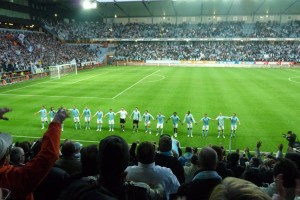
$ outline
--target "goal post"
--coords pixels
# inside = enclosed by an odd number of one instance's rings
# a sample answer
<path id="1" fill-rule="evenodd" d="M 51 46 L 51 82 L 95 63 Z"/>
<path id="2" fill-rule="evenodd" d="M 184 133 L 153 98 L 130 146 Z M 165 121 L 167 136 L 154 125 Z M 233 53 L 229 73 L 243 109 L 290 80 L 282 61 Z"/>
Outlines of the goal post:
<path id="1" fill-rule="evenodd" d="M 51 66 L 49 66 L 49 74 L 51 79 L 55 79 L 53 78 L 59 79 L 63 76 L 67 75 L 73 73 L 71 74 L 75 73 L 77 76 L 77 64 L 75 63 L 69 63 L 71 64 L 66 64 Z"/>

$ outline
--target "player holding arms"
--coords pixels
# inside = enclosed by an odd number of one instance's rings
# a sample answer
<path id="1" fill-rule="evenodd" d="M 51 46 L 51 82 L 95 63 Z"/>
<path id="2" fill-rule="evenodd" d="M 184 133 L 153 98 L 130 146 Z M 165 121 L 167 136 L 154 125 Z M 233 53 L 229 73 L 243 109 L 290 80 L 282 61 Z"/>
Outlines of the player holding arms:
<path id="1" fill-rule="evenodd" d="M 40 113 L 41 117 L 41 122 L 42 126 L 41 129 L 44 129 L 44 123 L 47 123 L 48 125 L 47 110 L 46 111 L 45 106 L 42 106 L 41 110 L 39 110 L 39 111 L 35 113 L 35 115 L 39 113 Z"/>
<path id="2" fill-rule="evenodd" d="M 138 126 L 140 119 L 141 121 L 141 116 L 140 112 L 136 106 L 135 111 L 134 109 L 130 116 L 130 119 L 132 116 L 133 120 L 133 131 L 131 132 L 138 132 Z"/>
<path id="3" fill-rule="evenodd" d="M 178 122 L 182 123 L 181 122 L 180 119 L 177 115 L 177 112 L 174 112 L 172 116 L 171 116 L 166 120 L 166 124 L 171 118 L 172 120 L 173 127 L 174 133 L 174 137 L 177 137 L 178 131 Z"/>
<path id="4" fill-rule="evenodd" d="M 120 114 L 120 121 L 121 131 L 124 132 L 125 132 L 125 128 L 126 118 L 128 114 L 126 110 L 124 108 L 120 108 L 122 109 L 115 114 Z"/>
<path id="5" fill-rule="evenodd" d="M 165 116 L 161 114 L 161 113 L 160 111 L 156 117 L 157 122 L 156 131 L 156 136 L 160 135 L 158 134 L 162 135 L 163 133 L 163 127 Z"/>
<path id="6" fill-rule="evenodd" d="M 204 114 L 204 117 L 203 117 L 199 120 L 203 122 L 202 131 L 202 137 L 206 137 L 208 136 L 209 126 L 209 121 L 212 119 L 206 115 L 208 114 Z"/>
<path id="7" fill-rule="evenodd" d="M 237 116 L 236 117 L 236 113 L 233 113 L 232 117 L 230 117 L 231 123 L 231 133 L 230 137 L 235 137 L 237 128 L 237 122 L 240 126 L 240 122 Z"/>
<path id="8" fill-rule="evenodd" d="M 52 122 L 54 118 L 56 112 L 53 107 L 51 107 L 49 112 L 50 118 L 50 122 Z"/>
<path id="9" fill-rule="evenodd" d="M 89 108 L 87 107 L 89 106 L 86 106 L 81 115 L 82 118 L 83 114 L 85 118 L 85 122 L 86 128 L 85 126 L 86 131 L 88 129 L 90 129 L 90 124 L 91 116 L 91 112 Z"/>
<path id="10" fill-rule="evenodd" d="M 112 131 L 113 133 L 114 129 L 114 117 L 116 114 L 111 110 L 113 109 L 109 109 L 109 112 L 104 115 L 104 117 L 108 116 L 109 131 Z"/>
<path id="11" fill-rule="evenodd" d="M 217 118 L 216 118 L 218 125 L 218 136 L 217 136 L 219 139 L 221 131 L 222 133 L 223 138 L 225 138 L 224 133 L 224 119 L 229 119 L 229 117 L 221 115 L 223 114 L 221 112 Z"/>
<path id="12" fill-rule="evenodd" d="M 95 117 L 97 114 L 97 130 L 95 131 L 101 131 L 102 127 L 103 119 L 102 121 L 103 115 L 103 113 L 99 107 L 99 110 L 95 113 L 93 117 Z"/>
<path id="13" fill-rule="evenodd" d="M 149 113 L 148 114 L 148 110 L 146 110 L 142 117 L 142 120 L 143 118 L 145 122 L 144 126 L 145 124 L 145 133 L 149 132 L 150 135 L 151 133 L 151 129 L 150 125 L 151 123 L 150 121 L 152 117 L 152 120 L 155 120 L 153 116 Z"/>
<path id="14" fill-rule="evenodd" d="M 76 107 L 75 105 L 72 110 L 71 108 L 70 110 L 72 114 L 75 128 L 76 130 L 77 128 L 81 129 L 80 118 L 79 119 L 80 113 L 79 111 Z"/>
<path id="15" fill-rule="evenodd" d="M 196 122 L 193 116 L 190 112 L 189 110 L 186 115 L 183 121 L 184 124 L 186 121 L 188 133 L 187 137 L 193 137 L 192 131 L 193 123 L 197 124 L 196 123 Z"/>

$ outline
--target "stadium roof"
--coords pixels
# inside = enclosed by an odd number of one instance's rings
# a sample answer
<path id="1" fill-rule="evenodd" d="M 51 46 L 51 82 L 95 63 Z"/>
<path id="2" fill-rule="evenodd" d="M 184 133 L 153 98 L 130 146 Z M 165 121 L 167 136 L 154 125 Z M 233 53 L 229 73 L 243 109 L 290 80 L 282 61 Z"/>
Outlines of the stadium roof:
<path id="1" fill-rule="evenodd" d="M 270 15 L 295 14 L 300 15 L 300 0 L 97 0 L 97 8 L 93 10 L 89 12 L 96 12 L 101 18 L 112 18 L 116 16 L 119 18 L 140 17 L 184 16 L 199 16 L 214 15 L 218 16 L 225 15 Z M 82 8 L 81 5 L 81 0 L 34 0 L 34 1 L 47 4 L 56 4 L 61 8 L 75 11 Z M 95 3 L 96 0 L 88 0 Z"/>

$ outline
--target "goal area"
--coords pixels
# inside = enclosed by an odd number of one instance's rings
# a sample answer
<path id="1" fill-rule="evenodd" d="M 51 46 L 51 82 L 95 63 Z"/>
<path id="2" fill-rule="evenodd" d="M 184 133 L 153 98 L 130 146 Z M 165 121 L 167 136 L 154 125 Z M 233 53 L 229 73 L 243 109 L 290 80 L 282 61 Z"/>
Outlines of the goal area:
<path id="1" fill-rule="evenodd" d="M 77 76 L 77 66 L 74 62 L 74 64 L 65 64 L 53 66 L 49 66 L 49 74 L 51 79 L 55 79 L 53 78 L 59 79 L 63 76 L 67 75 L 73 73 L 71 74 L 75 73 Z"/>

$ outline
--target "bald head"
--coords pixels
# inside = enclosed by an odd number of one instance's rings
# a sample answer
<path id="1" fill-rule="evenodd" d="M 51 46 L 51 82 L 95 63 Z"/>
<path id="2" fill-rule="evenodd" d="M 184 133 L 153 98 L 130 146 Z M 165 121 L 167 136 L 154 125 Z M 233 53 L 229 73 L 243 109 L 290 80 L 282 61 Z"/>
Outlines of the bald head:
<path id="1" fill-rule="evenodd" d="M 199 157 L 198 162 L 199 160 L 199 165 L 200 169 L 211 170 L 215 170 L 217 165 L 218 159 L 218 157 L 216 151 L 210 147 L 204 147 L 199 153 Z"/>

